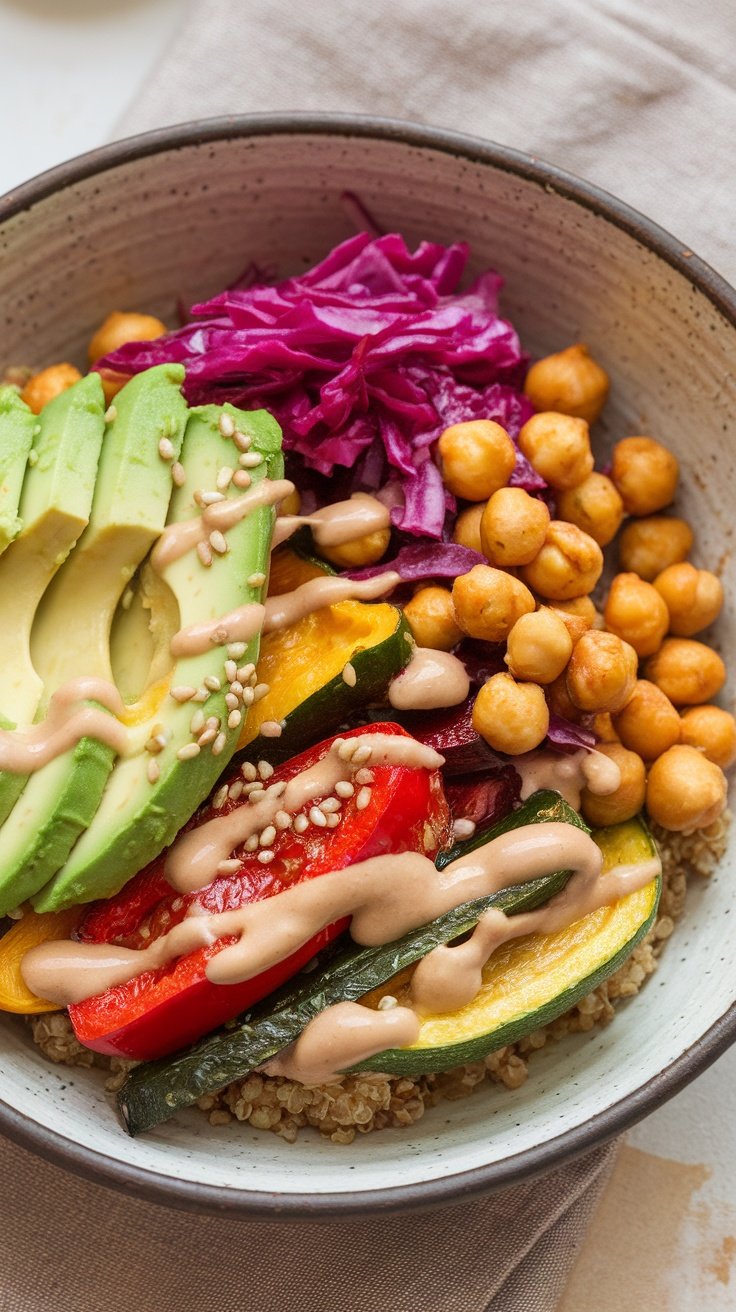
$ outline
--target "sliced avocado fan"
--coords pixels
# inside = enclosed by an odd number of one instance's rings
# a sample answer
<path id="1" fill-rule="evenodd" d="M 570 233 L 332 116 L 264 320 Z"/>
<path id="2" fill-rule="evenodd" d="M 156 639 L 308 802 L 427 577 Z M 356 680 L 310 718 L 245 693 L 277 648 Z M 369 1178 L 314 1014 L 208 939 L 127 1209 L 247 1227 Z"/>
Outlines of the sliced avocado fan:
<path id="1" fill-rule="evenodd" d="M 21 519 L 18 513 L 22 487 L 33 439 L 38 429 L 38 418 L 22 400 L 13 386 L 1 386 L 0 391 L 0 553 L 5 551 L 10 543 L 17 535 L 21 526 Z"/>
<path id="2" fill-rule="evenodd" d="M 136 746 L 128 757 L 118 759 L 96 814 L 53 879 L 33 900 L 37 910 L 51 910 L 115 894 L 127 880 L 167 846 L 209 792 L 236 749 L 241 725 L 228 722 L 228 681 L 224 669 L 229 646 L 239 665 L 257 661 L 260 633 L 240 649 L 226 643 L 214 643 L 202 654 L 179 657 L 158 703 L 151 706 L 147 717 L 136 729 Z M 264 596 L 275 507 L 265 506 L 254 509 L 227 531 L 227 552 L 214 555 L 206 567 L 194 547 L 161 569 L 161 576 L 178 601 L 181 627 L 216 621 L 247 602 L 260 602 Z M 230 437 L 223 436 L 220 423 L 225 412 L 239 431 L 251 439 L 251 451 L 264 457 L 250 472 L 253 486 L 266 477 L 280 477 L 283 470 L 280 426 L 265 412 L 242 412 L 228 406 L 204 406 L 190 412 L 181 457 L 187 481 L 173 493 L 168 522 L 174 524 L 195 519 L 201 514 L 193 493 L 215 488 L 220 468 L 236 464 L 237 452 Z M 197 748 L 203 720 L 212 717 L 217 726 L 215 738 Z M 203 691 L 202 701 L 179 700 L 170 693 L 186 687 Z M 144 746 L 154 735 L 166 745 L 153 758 Z M 230 498 L 243 494 L 231 482 L 224 495 Z"/>
<path id="3" fill-rule="evenodd" d="M 3 729 L 32 722 L 43 694 L 43 683 L 32 662 L 30 648 L 31 632 L 36 610 L 45 591 L 88 523 L 104 429 L 105 402 L 99 375 L 90 374 L 51 401 L 33 421 L 36 431 L 18 505 L 22 530 L 0 557 L 0 709 Z M 26 782 L 26 777 L 0 770 L 0 824 L 6 819 Z M 0 417 L 0 442 L 13 417 L 27 429 L 29 416 L 13 408 Z"/>
<path id="4" fill-rule="evenodd" d="M 112 681 L 109 644 L 111 624 L 120 596 L 165 524 L 173 485 L 171 464 L 180 449 L 188 411 L 180 391 L 184 376 L 183 366 L 162 364 L 135 377 L 117 395 L 102 449 L 88 526 L 40 602 L 31 633 L 31 657 L 43 684 L 43 713 L 52 694 L 65 682 L 86 674 Z M 112 748 L 96 740 L 85 737 L 71 750 L 54 759 L 30 776 L 0 831 L 0 915 L 38 891 L 62 865 L 79 833 L 90 823 L 98 807 L 115 758 Z"/>

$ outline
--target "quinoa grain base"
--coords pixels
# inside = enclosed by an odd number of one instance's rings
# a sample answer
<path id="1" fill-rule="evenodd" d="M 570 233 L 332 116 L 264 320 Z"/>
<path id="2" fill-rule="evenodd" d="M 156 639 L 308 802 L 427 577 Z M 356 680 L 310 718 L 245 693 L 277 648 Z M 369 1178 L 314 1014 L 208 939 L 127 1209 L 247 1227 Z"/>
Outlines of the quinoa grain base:
<path id="1" fill-rule="evenodd" d="M 225 1087 L 219 1094 L 202 1097 L 197 1104 L 213 1127 L 238 1121 L 260 1130 L 272 1131 L 291 1144 L 303 1127 L 312 1126 L 335 1144 L 350 1144 L 358 1133 L 411 1125 L 439 1101 L 463 1099 L 487 1081 L 515 1090 L 528 1078 L 528 1059 L 550 1040 L 558 1040 L 571 1033 L 587 1032 L 612 1021 L 618 1001 L 635 995 L 656 968 L 660 954 L 684 909 L 688 876 L 708 878 L 725 852 L 730 815 L 725 812 L 712 826 L 685 836 L 652 826 L 660 850 L 663 867 L 663 888 L 657 919 L 648 936 L 634 950 L 622 968 L 557 1020 L 480 1061 L 442 1073 L 411 1078 L 358 1073 L 328 1085 L 311 1088 L 279 1077 L 268 1077 L 254 1073 Z M 77 1042 L 65 1011 L 31 1017 L 32 1037 L 48 1060 L 69 1066 L 98 1067 L 107 1071 L 106 1088 L 111 1093 L 120 1088 L 132 1063 L 98 1056 Z"/>

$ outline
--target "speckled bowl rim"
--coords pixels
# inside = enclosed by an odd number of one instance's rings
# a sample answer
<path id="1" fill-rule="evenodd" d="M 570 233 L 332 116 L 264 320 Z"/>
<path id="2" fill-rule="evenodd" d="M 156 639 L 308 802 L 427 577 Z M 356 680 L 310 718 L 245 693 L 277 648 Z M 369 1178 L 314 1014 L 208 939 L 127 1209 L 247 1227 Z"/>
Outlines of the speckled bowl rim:
<path id="1" fill-rule="evenodd" d="M 571 1130 L 503 1160 L 437 1179 L 405 1186 L 320 1194 L 287 1194 L 207 1185 L 141 1169 L 91 1150 L 42 1126 L 0 1100 L 0 1133 L 47 1160 L 85 1178 L 157 1204 L 237 1219 L 270 1220 L 343 1219 L 348 1216 L 422 1209 L 462 1202 L 545 1172 L 593 1150 L 655 1110 L 713 1063 L 736 1039 L 736 1001 L 694 1044 L 639 1088 Z M 681 273 L 736 328 L 736 291 L 683 243 L 648 218 L 595 185 L 524 152 L 461 133 L 373 116 L 287 113 L 220 117 L 166 127 L 109 144 L 70 160 L 17 187 L 0 199 L 0 224 L 56 192 L 137 159 L 220 140 L 288 134 L 373 138 L 436 151 L 494 167 L 559 195 L 606 219 Z"/>

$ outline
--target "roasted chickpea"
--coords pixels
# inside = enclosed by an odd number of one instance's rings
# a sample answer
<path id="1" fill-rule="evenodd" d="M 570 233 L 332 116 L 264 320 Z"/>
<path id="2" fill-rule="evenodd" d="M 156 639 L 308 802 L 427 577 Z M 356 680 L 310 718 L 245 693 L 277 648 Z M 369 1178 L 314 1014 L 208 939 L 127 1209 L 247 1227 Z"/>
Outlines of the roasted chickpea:
<path id="1" fill-rule="evenodd" d="M 119 392 L 126 384 L 130 380 L 130 376 L 108 370 L 101 371 L 100 375 L 103 391 L 107 405 L 109 406 Z"/>
<path id="2" fill-rule="evenodd" d="M 279 508 L 278 512 L 280 516 L 289 516 L 298 515 L 301 508 L 301 496 L 295 487 L 292 492 L 282 501 L 279 504 Z"/>
<path id="3" fill-rule="evenodd" d="M 702 705 L 686 710 L 681 717 L 681 742 L 701 750 L 708 759 L 725 771 L 736 761 L 736 720 L 733 715 L 718 706 L 710 705 Z"/>
<path id="4" fill-rule="evenodd" d="M 594 793 L 587 787 L 581 791 L 581 808 L 585 819 L 591 826 L 602 827 L 621 823 L 637 815 L 643 806 L 646 789 L 646 774 L 643 760 L 637 753 L 616 742 L 609 742 L 601 745 L 598 750 L 618 765 L 621 776 L 620 786 L 612 793 L 604 795 Z"/>
<path id="5" fill-rule="evenodd" d="M 528 585 L 542 596 L 553 601 L 566 601 L 588 594 L 595 587 L 603 568 L 603 556 L 600 547 L 590 536 L 575 526 L 560 520 L 552 520 L 549 525 L 544 544 L 535 559 L 520 570 L 521 576 Z"/>
<path id="6" fill-rule="evenodd" d="M 645 677 L 661 688 L 675 706 L 688 705 L 698 705 L 715 697 L 725 682 L 726 672 L 722 659 L 713 649 L 700 642 L 689 639 L 667 638 L 656 654 L 649 658 L 644 669 Z"/>
<path id="7" fill-rule="evenodd" d="M 565 668 L 572 652 L 573 642 L 561 617 L 552 609 L 543 607 L 535 612 L 524 615 L 515 623 L 508 636 L 507 661 L 510 673 L 519 679 L 544 684 L 550 683 L 560 675 Z"/>
<path id="8" fill-rule="evenodd" d="M 377 529 L 358 538 L 338 545 L 319 546 L 320 554 L 332 563 L 342 568 L 355 568 L 376 563 L 384 556 L 389 545 L 391 533 L 390 526 L 382 529 Z"/>
<path id="9" fill-rule="evenodd" d="M 668 566 L 684 560 L 692 549 L 694 537 L 690 526 L 682 519 L 672 516 L 653 516 L 632 521 L 624 526 L 619 539 L 619 563 L 622 570 L 634 572 L 647 581 L 652 582 L 657 575 Z"/>
<path id="10" fill-rule="evenodd" d="M 491 677 L 480 689 L 473 707 L 473 726 L 494 750 L 514 755 L 531 751 L 543 741 L 549 728 L 549 714 L 543 691 L 539 686 L 533 683 L 517 683 L 509 673 L 499 673 Z"/>
<path id="11" fill-rule="evenodd" d="M 46 404 L 65 391 L 81 378 L 79 370 L 69 363 L 60 363 L 49 367 L 32 376 L 26 383 L 21 393 L 21 398 L 35 414 L 39 414 Z"/>
<path id="12" fill-rule="evenodd" d="M 723 603 L 723 588 L 719 578 L 710 571 L 696 568 L 687 561 L 666 567 L 654 580 L 654 587 L 664 600 L 669 616 L 669 631 L 678 636 L 688 637 L 708 627 L 719 616 Z"/>
<path id="13" fill-rule="evenodd" d="M 461 639 L 463 635 L 456 621 L 451 593 L 449 589 L 437 586 L 428 586 L 419 589 L 404 607 L 403 611 L 418 646 L 435 650 L 450 651 Z"/>
<path id="14" fill-rule="evenodd" d="M 592 730 L 600 743 L 616 742 L 620 741 L 619 736 L 615 728 L 613 718 L 609 712 L 599 712 L 594 715 L 591 726 Z"/>
<path id="15" fill-rule="evenodd" d="M 622 500 L 611 479 L 603 474 L 594 471 L 577 487 L 558 493 L 557 508 L 560 518 L 574 524 L 590 535 L 602 547 L 611 542 L 620 527 L 624 513 Z"/>
<path id="16" fill-rule="evenodd" d="M 641 580 L 635 573 L 623 573 L 616 576 L 612 581 L 603 613 L 606 627 L 629 643 L 641 658 L 649 656 L 658 650 L 667 632 L 669 624 L 669 614 L 661 596 L 651 584 Z"/>
<path id="17" fill-rule="evenodd" d="M 609 393 L 609 378 L 606 372 L 590 355 L 585 344 L 577 343 L 561 351 L 540 359 L 529 369 L 523 389 L 537 410 L 557 412 L 582 419 L 591 424 L 599 417 Z"/>
<path id="18" fill-rule="evenodd" d="M 115 311 L 108 315 L 90 340 L 88 348 L 88 357 L 91 365 L 120 347 L 130 342 L 153 340 L 163 335 L 167 330 L 162 321 L 155 317 L 144 313 Z"/>
<path id="19" fill-rule="evenodd" d="M 585 718 L 585 713 L 571 700 L 567 686 L 566 678 L 564 671 L 559 677 L 545 687 L 545 691 L 550 712 L 574 723 L 581 723 Z"/>
<path id="20" fill-rule="evenodd" d="M 655 759 L 680 740 L 680 715 L 662 690 L 649 680 L 638 680 L 627 704 L 613 719 L 615 730 L 624 745 L 647 760 Z"/>
<path id="21" fill-rule="evenodd" d="M 535 603 L 532 595 L 522 582 L 506 572 L 484 565 L 476 565 L 467 573 L 456 578 L 452 591 L 456 620 L 463 632 L 470 636 L 492 642 L 505 641 L 512 627 L 523 614 L 534 611 Z"/>
<path id="22" fill-rule="evenodd" d="M 581 710 L 593 712 L 608 711 L 614 714 L 625 706 L 634 689 L 637 675 L 637 657 L 633 648 L 615 634 L 592 629 L 583 634 L 575 646 L 566 673 L 567 686 L 571 699 Z"/>
<path id="23" fill-rule="evenodd" d="M 453 542 L 479 552 L 483 553 L 480 531 L 481 520 L 485 507 L 481 504 L 477 504 L 463 510 L 456 520 L 452 535 Z"/>
<path id="24" fill-rule="evenodd" d="M 593 470 L 593 456 L 591 451 L 588 426 L 585 420 L 546 410 L 532 416 L 521 429 L 518 440 L 520 448 L 537 472 L 555 489 L 562 490 L 573 488 L 584 482 Z"/>
<path id="25" fill-rule="evenodd" d="M 611 477 L 622 498 L 627 513 L 638 516 L 650 515 L 670 504 L 674 497 L 679 475 L 679 465 L 677 459 L 657 440 L 645 436 L 636 436 L 622 439 L 613 448 Z"/>
<path id="26" fill-rule="evenodd" d="M 724 809 L 727 791 L 727 781 L 720 767 L 711 761 L 697 748 L 687 745 L 675 745 L 657 759 L 650 768 L 646 794 L 646 805 L 651 819 L 667 830 L 685 832 L 706 827 L 715 821 Z"/>
<path id="27" fill-rule="evenodd" d="M 544 543 L 550 520 L 549 512 L 545 503 L 531 496 L 521 488 L 504 487 L 493 494 L 483 509 L 480 524 L 481 549 L 492 564 L 501 567 L 514 567 L 529 563 L 535 558 Z"/>
<path id="28" fill-rule="evenodd" d="M 574 644 L 589 629 L 597 625 L 598 613 L 590 597 L 582 596 L 568 601 L 555 601 L 553 608 L 561 617 L 566 626 Z"/>
<path id="29" fill-rule="evenodd" d="M 491 420 L 475 420 L 451 425 L 440 436 L 438 445 L 443 481 L 450 492 L 463 499 L 475 502 L 487 500 L 495 491 L 506 485 L 515 465 L 516 453 L 513 442 L 503 427 Z"/>

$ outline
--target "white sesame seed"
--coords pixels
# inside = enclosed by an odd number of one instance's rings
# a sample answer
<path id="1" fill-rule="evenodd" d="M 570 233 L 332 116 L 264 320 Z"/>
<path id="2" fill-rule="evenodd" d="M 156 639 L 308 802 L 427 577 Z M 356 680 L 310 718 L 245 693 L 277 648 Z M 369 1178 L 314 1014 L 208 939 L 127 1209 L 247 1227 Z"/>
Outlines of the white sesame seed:
<path id="1" fill-rule="evenodd" d="M 238 779 L 230 785 L 228 795 L 231 800 L 238 800 L 244 791 L 244 782 L 240 779 Z"/>
<path id="2" fill-rule="evenodd" d="M 145 939 L 149 938 L 151 933 L 150 926 L 144 924 L 139 931 L 141 938 Z"/>
<path id="3" fill-rule="evenodd" d="M 237 673 L 237 678 L 243 683 L 247 682 L 255 672 L 255 665 L 252 663 L 248 663 L 238 668 Z"/>
<path id="4" fill-rule="evenodd" d="M 200 754 L 200 746 L 196 743 L 190 743 L 181 747 L 177 752 L 177 758 L 183 761 L 184 760 L 192 759 Z"/>
<path id="5" fill-rule="evenodd" d="M 366 785 L 374 783 L 374 777 L 373 772 L 364 768 L 360 768 L 355 775 L 355 780 L 358 785 Z"/>
<path id="6" fill-rule="evenodd" d="M 280 810 L 275 813 L 274 821 L 275 825 L 278 830 L 284 830 L 292 826 L 292 818 L 290 814 L 284 810 Z"/>
<path id="7" fill-rule="evenodd" d="M 34 448 L 29 452 L 28 457 L 28 465 L 31 467 L 35 467 L 38 462 L 38 451 Z"/>
<path id="8" fill-rule="evenodd" d="M 339 749 L 342 747 L 345 742 L 345 738 L 341 737 L 334 738 L 331 746 L 331 750 L 339 753 Z"/>
<path id="9" fill-rule="evenodd" d="M 144 743 L 144 750 L 152 755 L 158 754 L 162 750 L 165 745 L 165 740 L 162 744 L 156 737 L 151 737 Z"/>
<path id="10" fill-rule="evenodd" d="M 242 721 L 242 712 L 237 709 L 232 709 L 228 717 L 227 723 L 228 729 L 234 729 L 239 727 Z"/>
<path id="11" fill-rule="evenodd" d="M 392 995 L 385 995 L 379 1000 L 377 1009 L 383 1011 L 395 1008 L 398 1004 L 397 998 Z"/>
<path id="12" fill-rule="evenodd" d="M 212 553 L 208 542 L 202 541 L 198 541 L 196 549 L 199 559 L 203 566 L 208 567 L 212 565 Z"/>
<path id="13" fill-rule="evenodd" d="M 259 852 L 257 859 L 262 864 L 269 864 L 274 858 L 274 853 L 272 849 L 264 849 Z"/>
<path id="14" fill-rule="evenodd" d="M 225 497 L 222 493 L 215 490 L 208 490 L 204 491 L 200 490 L 198 494 L 200 503 L 205 508 L 224 501 Z M 197 495 L 195 492 L 195 500 Z"/>
<path id="15" fill-rule="evenodd" d="M 238 698 L 242 696 L 244 689 L 242 684 L 238 679 L 233 679 L 230 683 L 229 687 L 230 693 Z"/>
<path id="16" fill-rule="evenodd" d="M 225 733 L 221 732 L 217 736 L 212 746 L 212 755 L 216 756 L 222 753 L 227 744 L 227 737 Z"/>
<path id="17" fill-rule="evenodd" d="M 235 430 L 233 436 L 235 444 L 241 452 L 248 452 L 252 442 L 252 438 L 247 434 L 243 433 L 239 430 Z"/>
<path id="18" fill-rule="evenodd" d="M 245 850 L 249 852 L 253 852 L 257 850 L 258 846 L 258 834 L 253 834 L 245 841 L 244 846 Z"/>
<path id="19" fill-rule="evenodd" d="M 228 785 L 222 785 L 215 794 L 212 800 L 212 805 L 214 809 L 219 810 L 224 806 L 228 798 Z"/>
<path id="20" fill-rule="evenodd" d="M 259 837 L 259 845 L 262 847 L 271 847 L 276 837 L 276 831 L 275 826 L 272 824 L 266 827 L 261 833 Z"/>
<path id="21" fill-rule="evenodd" d="M 463 839 L 471 837 L 475 832 L 476 828 L 476 824 L 468 818 L 459 818 L 453 822 L 453 836 L 457 839 Z"/>
<path id="22" fill-rule="evenodd" d="M 362 787 L 359 791 L 356 798 L 356 810 L 364 810 L 369 804 L 371 799 L 371 790 L 367 787 Z"/>
<path id="23" fill-rule="evenodd" d="M 237 872 L 240 868 L 241 864 L 240 860 L 236 858 L 229 858 L 218 863 L 217 870 L 217 875 L 226 875 Z"/>
<path id="24" fill-rule="evenodd" d="M 296 833 L 303 834 L 309 826 L 309 821 L 306 815 L 301 814 L 296 817 L 293 822 L 293 827 Z"/>
<path id="25" fill-rule="evenodd" d="M 341 803 L 337 797 L 329 796 L 319 803 L 319 808 L 325 814 L 335 813 L 341 809 Z"/>
<path id="26" fill-rule="evenodd" d="M 197 703 L 203 703 L 209 700 L 210 694 L 209 690 L 205 686 L 200 686 L 193 695 L 191 699 L 192 700 Z"/>
<path id="27" fill-rule="evenodd" d="M 178 461 L 173 463 L 171 471 L 174 484 L 178 487 L 182 487 L 186 480 L 186 472 L 183 465 Z"/>
<path id="28" fill-rule="evenodd" d="M 258 588 L 262 587 L 266 580 L 266 575 L 261 571 L 257 571 L 250 575 L 247 580 L 248 585 L 254 588 Z"/>
<path id="29" fill-rule="evenodd" d="M 336 828 L 339 824 L 341 818 L 339 814 L 329 814 L 327 817 L 327 824 L 328 828 Z"/>
<path id="30" fill-rule="evenodd" d="M 249 796 L 249 800 L 255 804 L 261 802 L 266 796 L 266 790 L 261 786 L 255 785 L 250 788 L 245 790 Z"/>
<path id="31" fill-rule="evenodd" d="M 201 708 L 198 708 L 193 715 L 190 722 L 190 732 L 195 735 L 201 732 L 205 725 L 205 718 L 204 713 Z"/>
<path id="32" fill-rule="evenodd" d="M 326 827 L 327 823 L 327 818 L 318 807 L 314 806 L 310 808 L 308 815 L 310 822 L 316 826 L 322 828 Z"/>
<path id="33" fill-rule="evenodd" d="M 342 678 L 346 685 L 350 687 L 355 687 L 357 682 L 357 675 L 354 666 L 348 661 L 343 668 L 342 673 Z"/>
<path id="34" fill-rule="evenodd" d="M 172 902 L 171 907 L 171 911 L 177 912 L 182 909 L 184 904 L 183 899 L 178 897 Z"/>
<path id="35" fill-rule="evenodd" d="M 230 682 L 237 678 L 237 664 L 232 658 L 225 660 L 224 669 L 226 679 Z"/>
<path id="36" fill-rule="evenodd" d="M 258 683 L 253 690 L 254 695 L 253 699 L 255 703 L 260 700 L 270 692 L 270 685 L 264 682 L 262 683 Z"/>
<path id="37" fill-rule="evenodd" d="M 170 691 L 171 697 L 179 703 L 183 703 L 194 698 L 196 689 L 188 685 L 174 686 Z"/>
<path id="38" fill-rule="evenodd" d="M 348 762 L 352 760 L 354 754 L 357 749 L 357 744 L 355 740 L 342 740 L 337 750 L 338 755 L 341 760 Z M 337 746 L 336 742 L 333 746 Z"/>
<path id="39" fill-rule="evenodd" d="M 240 459 L 239 463 L 245 470 L 257 468 L 263 461 L 263 456 L 257 452 L 247 451 Z"/>
<path id="40" fill-rule="evenodd" d="M 117 409 L 115 405 L 111 404 L 106 411 L 104 417 L 106 423 L 112 423 L 116 419 L 117 415 Z"/>
<path id="41" fill-rule="evenodd" d="M 355 765 L 362 765 L 371 759 L 372 749 L 369 745 L 365 744 L 357 747 L 352 756 L 352 763 Z"/>
<path id="42" fill-rule="evenodd" d="M 234 472 L 233 468 L 229 466 L 222 466 L 218 472 L 216 480 L 216 486 L 217 490 L 224 491 L 228 488 Z"/>
<path id="43" fill-rule="evenodd" d="M 152 784 L 156 783 L 160 777 L 160 768 L 158 762 L 154 759 L 149 761 L 147 769 L 147 775 L 148 781 Z"/>
<path id="44" fill-rule="evenodd" d="M 228 644 L 227 649 L 227 653 L 228 657 L 238 660 L 245 654 L 246 648 L 246 643 L 238 641 Z"/>
<path id="45" fill-rule="evenodd" d="M 228 711 L 234 711 L 238 709 L 240 704 L 240 700 L 237 695 L 231 692 L 228 692 L 225 697 L 225 701 Z"/>
<path id="46" fill-rule="evenodd" d="M 213 692 L 220 691 L 222 686 L 219 678 L 215 675 L 208 675 L 203 679 L 203 683 L 206 688 Z"/>
<path id="47" fill-rule="evenodd" d="M 166 437 L 160 439 L 158 446 L 159 456 L 166 461 L 173 461 L 176 453 L 173 445 L 170 439 Z"/>
<path id="48" fill-rule="evenodd" d="M 277 738 L 281 736 L 282 732 L 282 727 L 280 722 L 273 720 L 267 720 L 262 722 L 259 732 L 261 736 L 269 738 Z"/>
<path id="49" fill-rule="evenodd" d="M 235 422 L 232 416 L 228 413 L 223 411 L 218 418 L 218 427 L 220 432 L 223 436 L 228 438 L 232 437 L 235 431 Z"/>
<path id="50" fill-rule="evenodd" d="M 228 553 L 229 547 L 227 540 L 224 535 L 220 530 L 213 530 L 209 535 L 208 541 L 213 551 L 220 555 L 224 555 Z"/>
<path id="51" fill-rule="evenodd" d="M 217 627 L 212 634 L 210 640 L 215 646 L 219 646 L 223 644 L 227 641 L 228 635 L 227 629 L 224 627 Z"/>
<path id="52" fill-rule="evenodd" d="M 233 475 L 232 481 L 235 486 L 240 489 L 246 489 L 250 487 L 252 481 L 250 476 L 244 469 L 238 469 Z"/>
<path id="53" fill-rule="evenodd" d="M 248 781 L 254 781 L 257 777 L 257 771 L 255 765 L 251 762 L 246 761 L 241 766 L 241 773 L 244 779 Z"/>
<path id="54" fill-rule="evenodd" d="M 281 797 L 286 790 L 287 785 L 285 781 L 277 781 L 279 782 L 272 783 L 267 790 L 267 795 L 270 799 L 275 800 Z"/>
<path id="55" fill-rule="evenodd" d="M 257 764 L 257 769 L 259 777 L 263 780 L 271 778 L 274 772 L 274 767 L 269 762 L 264 759 L 260 759 Z"/>
<path id="56" fill-rule="evenodd" d="M 255 696 L 253 688 L 248 687 L 244 691 L 242 697 L 243 704 L 247 707 L 251 706 L 254 702 Z"/>
<path id="57" fill-rule="evenodd" d="M 217 730 L 214 728 L 205 728 L 197 739 L 199 746 L 203 747 L 208 745 L 214 741 L 217 735 Z"/>
<path id="58" fill-rule="evenodd" d="M 130 608 L 133 601 L 134 595 L 132 588 L 128 587 L 124 592 L 121 599 L 121 606 L 124 611 L 128 611 Z"/>
<path id="59" fill-rule="evenodd" d="M 338 797 L 345 799 L 352 797 L 355 790 L 353 784 L 348 781 L 340 780 L 335 786 L 335 790 L 334 790 Z"/>

